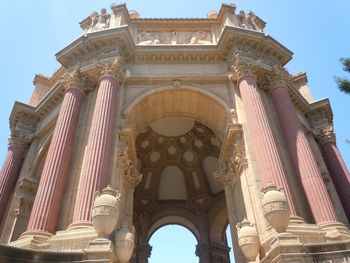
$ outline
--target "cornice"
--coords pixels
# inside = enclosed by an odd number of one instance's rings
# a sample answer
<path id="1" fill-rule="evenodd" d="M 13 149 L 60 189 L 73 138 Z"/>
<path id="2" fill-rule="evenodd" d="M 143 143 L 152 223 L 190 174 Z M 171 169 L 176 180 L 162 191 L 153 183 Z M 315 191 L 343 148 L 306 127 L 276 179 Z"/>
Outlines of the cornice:
<path id="1" fill-rule="evenodd" d="M 200 62 L 218 60 L 224 61 L 228 59 L 231 54 L 233 49 L 248 49 L 264 58 L 271 59 L 281 65 L 285 64 L 292 58 L 292 52 L 290 51 L 271 37 L 262 32 L 230 26 L 225 26 L 217 44 L 182 44 L 177 45 L 163 44 L 137 45 L 132 37 L 129 26 L 120 26 L 120 27 L 91 32 L 83 35 L 55 54 L 57 59 L 66 69 L 76 64 L 93 59 L 104 54 L 112 53 L 117 49 L 121 50 L 126 59 L 131 61 L 152 63 L 177 62 L 190 62 L 188 61 Z"/>

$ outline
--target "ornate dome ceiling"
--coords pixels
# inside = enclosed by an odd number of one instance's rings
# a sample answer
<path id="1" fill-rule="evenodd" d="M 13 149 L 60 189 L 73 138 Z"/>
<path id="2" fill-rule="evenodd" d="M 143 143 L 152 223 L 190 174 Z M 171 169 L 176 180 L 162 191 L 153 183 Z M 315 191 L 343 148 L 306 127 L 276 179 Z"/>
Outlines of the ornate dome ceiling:
<path id="1" fill-rule="evenodd" d="M 142 131 L 138 136 L 136 142 L 137 154 L 139 162 L 139 168 L 143 176 L 142 182 L 136 187 L 136 206 L 142 211 L 149 211 L 156 207 L 157 204 L 167 202 L 177 202 L 199 206 L 202 208 L 210 207 L 220 194 L 222 187 L 214 178 L 213 172 L 217 171 L 218 165 L 218 158 L 220 151 L 220 141 L 210 128 L 198 122 L 191 119 L 179 117 L 172 117 L 159 120 L 151 124 Z"/>

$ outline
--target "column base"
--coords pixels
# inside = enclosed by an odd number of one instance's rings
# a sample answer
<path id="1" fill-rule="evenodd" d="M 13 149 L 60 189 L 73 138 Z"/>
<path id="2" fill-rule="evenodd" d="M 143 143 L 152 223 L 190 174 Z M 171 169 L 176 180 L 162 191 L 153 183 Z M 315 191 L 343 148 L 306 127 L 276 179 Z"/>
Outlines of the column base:
<path id="1" fill-rule="evenodd" d="M 87 260 L 83 262 L 94 262 L 98 261 L 100 263 L 104 263 L 115 262 L 116 260 L 115 254 L 114 251 L 114 246 L 112 241 L 108 239 L 104 238 L 97 238 L 90 242 L 89 243 L 89 247 L 85 251 L 87 259 Z"/>
<path id="2" fill-rule="evenodd" d="M 325 235 L 326 239 L 329 240 L 350 240 L 350 230 L 343 224 L 339 222 L 327 222 L 319 224 L 318 223 L 319 228 L 324 231 L 326 232 Z"/>
<path id="3" fill-rule="evenodd" d="M 67 230 L 76 229 L 80 229 L 89 228 L 93 227 L 93 225 L 91 221 L 81 221 L 79 222 L 74 222 L 69 225 L 67 229 Z"/>
<path id="4" fill-rule="evenodd" d="M 297 224 L 305 224 L 305 221 L 302 217 L 298 216 L 291 216 L 290 219 L 289 224 L 294 224 L 292 225 Z"/>
<path id="5" fill-rule="evenodd" d="M 88 248 L 91 241 L 97 238 L 97 234 L 95 230 L 92 226 L 87 226 L 83 227 L 78 227 L 68 228 L 67 230 L 59 231 L 49 240 L 50 250 L 59 251 L 76 251 L 83 250 Z"/>
<path id="6" fill-rule="evenodd" d="M 9 245 L 21 248 L 35 249 L 39 250 L 43 250 L 48 248 L 49 246 L 48 240 L 54 235 L 46 231 L 42 231 L 38 230 L 39 231 L 27 231 L 23 233 L 19 239 L 10 243 Z"/>
<path id="7" fill-rule="evenodd" d="M 270 241 L 269 248 L 263 259 L 259 262 L 263 263 L 276 262 L 313 262 L 311 257 L 309 259 L 305 252 L 303 252 L 303 244 L 300 242 L 299 237 L 290 233 L 279 233 Z"/>

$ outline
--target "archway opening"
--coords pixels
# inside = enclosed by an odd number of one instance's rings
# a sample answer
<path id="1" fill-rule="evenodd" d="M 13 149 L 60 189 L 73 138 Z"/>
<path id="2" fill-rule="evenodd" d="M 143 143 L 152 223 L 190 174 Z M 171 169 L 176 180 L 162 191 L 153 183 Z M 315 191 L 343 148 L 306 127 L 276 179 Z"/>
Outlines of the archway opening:
<path id="1" fill-rule="evenodd" d="M 231 248 L 229 253 L 230 263 L 234 263 L 236 262 L 235 260 L 234 247 L 232 242 L 232 238 L 230 228 L 231 227 L 227 226 L 225 234 L 226 234 L 226 238 L 228 247 L 230 247 Z"/>
<path id="2" fill-rule="evenodd" d="M 196 247 L 197 241 L 193 233 L 186 228 L 182 226 L 178 225 L 167 225 L 158 229 L 151 237 L 149 242 L 152 247 L 152 251 L 151 256 L 149 259 L 149 263 L 164 263 L 162 262 L 173 263 L 183 262 L 190 263 L 198 263 L 198 258 L 195 254 Z"/>

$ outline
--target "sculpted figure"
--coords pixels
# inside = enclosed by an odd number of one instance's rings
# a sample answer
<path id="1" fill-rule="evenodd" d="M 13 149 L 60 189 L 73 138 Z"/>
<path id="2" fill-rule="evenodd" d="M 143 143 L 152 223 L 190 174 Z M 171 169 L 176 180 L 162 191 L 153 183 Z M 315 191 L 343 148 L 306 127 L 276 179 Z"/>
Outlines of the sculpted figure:
<path id="1" fill-rule="evenodd" d="M 156 34 L 152 34 L 148 32 L 144 31 L 143 31 L 139 33 L 138 34 L 138 44 L 143 45 L 160 44 L 160 41 L 157 35 Z"/>
<path id="2" fill-rule="evenodd" d="M 106 29 L 109 27 L 110 18 L 110 14 L 107 14 L 107 13 L 106 9 L 102 9 L 101 12 L 101 14 L 97 14 L 95 13 L 93 17 L 90 19 L 92 19 L 93 29 L 96 31 Z"/>
<path id="3" fill-rule="evenodd" d="M 194 33 L 194 34 L 190 40 L 190 44 L 211 44 L 210 36 L 208 32 L 198 31 Z"/>

